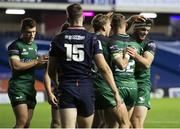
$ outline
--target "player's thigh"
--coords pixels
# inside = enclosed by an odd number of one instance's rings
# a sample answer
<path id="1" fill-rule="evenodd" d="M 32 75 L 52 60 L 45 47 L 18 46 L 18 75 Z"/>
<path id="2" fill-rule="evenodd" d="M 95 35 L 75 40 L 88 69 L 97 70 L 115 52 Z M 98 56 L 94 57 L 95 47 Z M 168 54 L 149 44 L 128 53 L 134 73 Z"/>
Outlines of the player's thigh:
<path id="1" fill-rule="evenodd" d="M 116 119 L 116 120 L 119 124 L 123 124 L 128 125 L 129 124 L 129 120 L 128 113 L 125 103 L 121 103 L 123 104 L 113 107 L 115 108 L 109 109 L 112 113 Z"/>
<path id="2" fill-rule="evenodd" d="M 91 115 L 86 117 L 80 116 L 79 115 L 77 121 L 78 119 L 78 128 L 91 128 L 92 126 L 94 115 L 94 114 Z"/>
<path id="3" fill-rule="evenodd" d="M 106 109 L 105 112 L 106 112 L 105 115 L 106 126 L 109 128 L 118 128 L 119 126 L 116 115 L 117 115 L 118 112 L 115 113 L 115 111 L 113 111 L 113 108 L 108 108 L 110 109 Z"/>
<path id="4" fill-rule="evenodd" d="M 120 89 L 120 94 L 122 97 L 124 101 L 126 106 L 129 108 L 133 107 L 135 105 L 137 98 L 137 93 L 138 95 L 137 88 L 138 87 L 122 87 L 121 91 Z"/>
<path id="5" fill-rule="evenodd" d="M 20 104 L 26 104 L 27 102 L 27 98 L 26 94 L 22 91 L 18 91 L 17 89 L 8 89 L 8 95 L 10 99 L 12 107 L 14 107 Z"/>
<path id="6" fill-rule="evenodd" d="M 34 109 L 28 109 L 28 121 L 31 121 L 32 117 L 33 117 Z"/>
<path id="7" fill-rule="evenodd" d="M 51 113 L 52 119 L 56 121 L 60 121 L 60 114 L 59 109 L 55 107 L 51 107 Z"/>
<path id="8" fill-rule="evenodd" d="M 80 94 L 77 98 L 78 101 L 76 101 L 76 105 L 78 113 L 78 116 L 86 117 L 85 118 L 94 114 L 94 103 L 95 99 L 94 97 L 93 88 L 91 87 L 87 84 L 83 85 L 82 84 L 82 88 L 80 85 L 79 90 Z"/>
<path id="9" fill-rule="evenodd" d="M 104 128 L 105 126 L 105 113 L 103 109 L 96 109 L 94 115 L 93 124 L 92 128 Z"/>
<path id="10" fill-rule="evenodd" d="M 76 126 L 77 113 L 77 109 L 75 108 L 61 108 L 60 110 L 61 124 L 62 128 L 75 128 Z"/>
<path id="11" fill-rule="evenodd" d="M 112 92 L 108 92 L 98 95 L 94 96 L 96 97 L 95 104 L 95 108 L 98 109 L 107 109 L 107 108 L 116 106 L 116 102 L 114 98 L 114 96 Z"/>
<path id="12" fill-rule="evenodd" d="M 13 110 L 17 120 L 21 120 L 26 121 L 28 120 L 28 109 L 27 104 L 19 104 L 15 106 L 14 105 Z"/>
<path id="13" fill-rule="evenodd" d="M 134 110 L 134 106 L 132 107 L 127 106 L 128 114 L 129 119 L 130 119 L 132 115 Z"/>
<path id="14" fill-rule="evenodd" d="M 141 85 L 138 89 L 138 97 L 136 101 L 136 104 L 134 105 L 139 106 L 144 106 L 148 108 L 149 110 L 151 108 L 150 97 L 150 88 L 148 87 L 141 87 Z"/>
<path id="15" fill-rule="evenodd" d="M 60 128 L 61 126 L 61 122 L 60 113 L 58 107 L 51 106 L 51 128 Z"/>

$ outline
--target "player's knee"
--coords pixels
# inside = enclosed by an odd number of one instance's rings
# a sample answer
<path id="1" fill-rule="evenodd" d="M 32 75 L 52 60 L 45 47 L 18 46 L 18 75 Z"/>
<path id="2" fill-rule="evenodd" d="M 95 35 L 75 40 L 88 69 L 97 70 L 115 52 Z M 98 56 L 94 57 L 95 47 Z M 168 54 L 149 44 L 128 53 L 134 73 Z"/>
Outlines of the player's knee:
<path id="1" fill-rule="evenodd" d="M 131 122 L 128 120 L 124 121 L 122 121 L 119 127 L 122 128 L 130 128 L 131 126 Z"/>
<path id="2" fill-rule="evenodd" d="M 52 121 L 51 124 L 51 128 L 60 128 L 61 127 L 60 120 L 55 120 L 57 121 Z"/>
<path id="3" fill-rule="evenodd" d="M 16 122 L 16 126 L 14 127 L 18 128 L 19 127 L 24 128 L 27 122 L 27 118 L 19 118 L 21 119 L 17 119 Z"/>
<path id="4" fill-rule="evenodd" d="M 52 125 L 51 123 L 51 128 L 60 128 L 61 126 L 62 125 L 53 123 Z"/>
<path id="5" fill-rule="evenodd" d="M 140 128 L 141 126 L 141 120 L 140 116 L 136 115 L 137 116 L 132 116 L 131 121 L 132 126 L 135 128 Z"/>

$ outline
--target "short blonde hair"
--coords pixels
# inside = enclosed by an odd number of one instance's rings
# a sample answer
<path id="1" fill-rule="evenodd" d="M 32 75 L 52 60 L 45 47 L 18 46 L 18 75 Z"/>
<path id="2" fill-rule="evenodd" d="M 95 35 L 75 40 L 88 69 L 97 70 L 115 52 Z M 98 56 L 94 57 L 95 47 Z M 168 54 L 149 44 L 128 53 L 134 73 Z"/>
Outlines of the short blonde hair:
<path id="1" fill-rule="evenodd" d="M 96 14 L 98 15 L 94 16 L 91 22 L 92 25 L 94 29 L 94 31 L 99 31 L 101 28 L 102 30 L 102 28 L 108 21 L 109 20 L 111 19 L 106 15 L 100 14 Z"/>

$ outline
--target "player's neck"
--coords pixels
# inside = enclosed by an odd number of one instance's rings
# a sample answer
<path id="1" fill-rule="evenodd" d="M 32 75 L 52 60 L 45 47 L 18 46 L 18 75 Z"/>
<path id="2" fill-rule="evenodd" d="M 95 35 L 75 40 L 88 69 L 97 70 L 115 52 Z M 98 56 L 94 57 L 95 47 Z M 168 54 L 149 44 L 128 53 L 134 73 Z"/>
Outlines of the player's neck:
<path id="1" fill-rule="evenodd" d="M 106 36 L 106 32 L 104 31 L 98 30 L 100 31 L 94 32 L 98 35 L 101 35 Z"/>
<path id="2" fill-rule="evenodd" d="M 67 28 L 76 29 L 85 29 L 82 24 L 71 24 L 70 27 Z"/>

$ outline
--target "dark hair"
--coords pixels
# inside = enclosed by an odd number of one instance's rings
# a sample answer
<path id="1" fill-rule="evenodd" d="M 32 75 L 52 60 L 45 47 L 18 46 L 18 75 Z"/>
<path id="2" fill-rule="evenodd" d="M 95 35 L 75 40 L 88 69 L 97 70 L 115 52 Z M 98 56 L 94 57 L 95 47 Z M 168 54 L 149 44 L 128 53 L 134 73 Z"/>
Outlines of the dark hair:
<path id="1" fill-rule="evenodd" d="M 93 27 L 95 32 L 98 31 L 103 28 L 103 27 L 107 22 L 107 21 L 111 19 L 106 15 L 100 14 L 96 14 L 98 15 L 94 16 L 91 22 L 91 23 Z"/>
<path id="2" fill-rule="evenodd" d="M 115 28 L 120 27 L 121 27 L 125 24 L 126 24 L 125 16 L 119 13 L 117 14 L 113 14 L 111 24 L 111 26 Z"/>
<path id="3" fill-rule="evenodd" d="M 134 28 L 137 29 L 138 28 L 151 27 L 154 23 L 153 19 L 147 18 L 149 19 L 147 19 L 144 21 L 139 21 L 134 23 Z"/>
<path id="4" fill-rule="evenodd" d="M 22 20 L 21 23 L 21 32 L 22 32 L 27 28 L 25 27 L 30 27 L 31 28 L 36 27 L 36 21 L 34 19 L 30 18 L 26 18 Z"/>
<path id="5" fill-rule="evenodd" d="M 70 22 L 76 20 L 82 16 L 83 10 L 80 4 L 72 4 L 68 6 L 66 10 L 67 16 L 69 21 L 67 22 Z"/>

